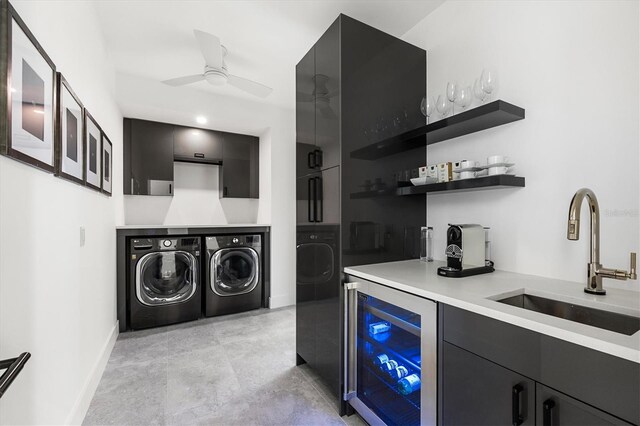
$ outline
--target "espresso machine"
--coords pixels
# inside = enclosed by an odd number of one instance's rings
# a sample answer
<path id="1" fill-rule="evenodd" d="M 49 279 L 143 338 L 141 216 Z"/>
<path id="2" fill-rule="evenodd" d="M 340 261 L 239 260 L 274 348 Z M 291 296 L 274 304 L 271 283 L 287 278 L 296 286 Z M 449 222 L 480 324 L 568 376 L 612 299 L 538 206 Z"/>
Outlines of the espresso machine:
<path id="1" fill-rule="evenodd" d="M 493 262 L 488 258 L 487 241 L 485 229 L 483 226 L 476 224 L 450 224 L 447 233 L 447 246 L 445 252 L 447 259 L 447 266 L 438 268 L 438 275 L 448 277 L 463 277 L 480 274 L 494 272 Z"/>

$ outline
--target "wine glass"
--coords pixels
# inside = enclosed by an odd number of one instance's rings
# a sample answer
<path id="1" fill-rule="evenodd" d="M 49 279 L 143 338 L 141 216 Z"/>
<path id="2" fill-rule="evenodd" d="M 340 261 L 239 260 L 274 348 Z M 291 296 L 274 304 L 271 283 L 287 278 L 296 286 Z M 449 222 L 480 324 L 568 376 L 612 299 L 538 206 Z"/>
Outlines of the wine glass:
<path id="1" fill-rule="evenodd" d="M 484 103 L 484 101 L 486 97 L 486 93 L 483 91 L 482 86 L 480 79 L 476 79 L 474 83 L 473 89 L 473 93 L 477 99 L 479 99 L 481 103 Z"/>
<path id="2" fill-rule="evenodd" d="M 447 85 L 446 94 L 448 99 L 451 103 L 452 111 L 452 116 L 454 112 L 453 103 L 456 99 L 458 86 L 456 82 L 449 82 Z"/>
<path id="3" fill-rule="evenodd" d="M 422 99 L 421 106 L 421 111 L 424 116 L 427 117 L 427 125 L 429 121 L 429 117 L 432 115 L 434 108 L 435 102 L 431 96 L 427 96 Z"/>
<path id="4" fill-rule="evenodd" d="M 436 107 L 437 111 L 441 114 L 443 118 L 445 117 L 449 110 L 449 105 L 450 105 L 447 101 L 447 97 L 443 96 L 444 95 L 439 95 L 436 102 Z"/>
<path id="5" fill-rule="evenodd" d="M 465 87 L 460 87 L 457 92 L 456 99 L 455 103 L 462 108 L 462 110 L 469 106 L 471 102 L 471 98 L 472 94 L 470 86 Z"/>
<path id="6" fill-rule="evenodd" d="M 489 96 L 489 101 L 491 98 L 491 93 L 494 91 L 496 83 L 496 78 L 495 74 L 488 69 L 483 69 L 481 76 L 481 86 L 483 91 Z"/>

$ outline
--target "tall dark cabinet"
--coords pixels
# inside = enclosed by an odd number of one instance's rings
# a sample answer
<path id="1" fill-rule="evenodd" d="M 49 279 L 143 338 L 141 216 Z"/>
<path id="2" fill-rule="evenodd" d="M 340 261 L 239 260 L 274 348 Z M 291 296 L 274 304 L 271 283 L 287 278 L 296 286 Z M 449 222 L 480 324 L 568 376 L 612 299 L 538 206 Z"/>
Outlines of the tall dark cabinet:
<path id="1" fill-rule="evenodd" d="M 351 158 L 352 151 L 426 124 L 420 110 L 420 102 L 426 91 L 426 51 L 341 14 L 296 66 L 296 112 L 297 150 L 296 154 L 297 244 L 297 363 L 308 363 L 334 393 L 336 405 L 342 415 L 346 409 L 342 396 L 343 266 L 408 259 L 419 256 L 419 229 L 425 224 L 426 208 L 424 197 L 371 197 L 353 196 L 369 189 L 374 194 L 397 186 L 399 176 L 426 163 L 426 147 L 374 160 Z"/>

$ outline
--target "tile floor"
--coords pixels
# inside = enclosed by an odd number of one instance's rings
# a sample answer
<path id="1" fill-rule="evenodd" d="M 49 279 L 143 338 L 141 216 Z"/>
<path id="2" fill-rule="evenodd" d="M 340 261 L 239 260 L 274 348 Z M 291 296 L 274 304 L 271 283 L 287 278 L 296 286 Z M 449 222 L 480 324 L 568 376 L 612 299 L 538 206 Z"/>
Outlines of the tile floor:
<path id="1" fill-rule="evenodd" d="M 327 391 L 312 370 L 305 366 L 295 367 L 295 307 L 273 310 L 261 310 L 164 327 L 120 334 L 84 421 L 84 425 L 144 425 L 161 424 L 256 425 L 365 425 L 357 415 L 341 418 L 334 409 Z"/>

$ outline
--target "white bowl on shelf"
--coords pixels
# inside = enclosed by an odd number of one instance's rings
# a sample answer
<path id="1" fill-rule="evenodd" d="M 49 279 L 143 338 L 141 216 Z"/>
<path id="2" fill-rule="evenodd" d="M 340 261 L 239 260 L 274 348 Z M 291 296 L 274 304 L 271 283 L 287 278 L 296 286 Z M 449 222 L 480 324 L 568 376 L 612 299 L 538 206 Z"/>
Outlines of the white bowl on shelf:
<path id="1" fill-rule="evenodd" d="M 411 183 L 415 186 L 421 186 L 421 185 L 437 183 L 437 178 L 431 177 L 420 177 L 416 178 L 412 178 L 410 179 Z"/>

